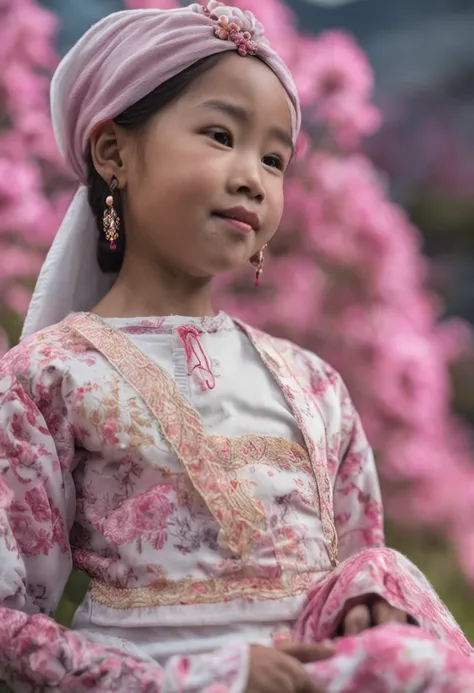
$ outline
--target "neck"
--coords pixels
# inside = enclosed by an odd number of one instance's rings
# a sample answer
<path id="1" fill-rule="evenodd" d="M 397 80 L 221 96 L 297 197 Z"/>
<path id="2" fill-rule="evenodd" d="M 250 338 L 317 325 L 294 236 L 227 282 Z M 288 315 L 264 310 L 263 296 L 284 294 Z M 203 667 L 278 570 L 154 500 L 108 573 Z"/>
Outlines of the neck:
<path id="1" fill-rule="evenodd" d="M 212 316 L 216 314 L 212 307 L 211 292 L 211 280 L 187 276 L 175 270 L 167 269 L 161 266 L 145 264 L 126 257 L 116 282 L 108 294 L 91 311 L 102 317 L 145 317 L 177 315 L 201 317 Z"/>

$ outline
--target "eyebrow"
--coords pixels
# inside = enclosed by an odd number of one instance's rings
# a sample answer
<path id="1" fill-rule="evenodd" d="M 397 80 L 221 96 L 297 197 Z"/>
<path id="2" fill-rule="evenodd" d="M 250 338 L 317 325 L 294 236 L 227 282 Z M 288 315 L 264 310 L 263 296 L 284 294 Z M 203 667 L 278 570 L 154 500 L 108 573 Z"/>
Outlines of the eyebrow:
<path id="1" fill-rule="evenodd" d="M 248 111 L 244 107 L 225 101 L 216 99 L 212 100 L 209 100 L 203 103 L 202 106 L 218 110 L 223 113 L 244 124 L 248 123 L 250 119 Z M 295 148 L 292 136 L 284 129 L 277 126 L 274 126 L 269 129 L 269 134 L 286 146 L 290 148 L 293 157 L 295 153 Z"/>

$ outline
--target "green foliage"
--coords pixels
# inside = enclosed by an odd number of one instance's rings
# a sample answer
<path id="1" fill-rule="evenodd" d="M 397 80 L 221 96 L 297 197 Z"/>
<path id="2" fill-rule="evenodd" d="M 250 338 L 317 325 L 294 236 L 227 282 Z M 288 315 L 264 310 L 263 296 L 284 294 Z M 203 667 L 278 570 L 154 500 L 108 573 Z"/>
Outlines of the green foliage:
<path id="1" fill-rule="evenodd" d="M 474 614 L 472 609 L 473 589 L 463 579 L 452 548 L 441 536 L 435 536 L 390 524 L 387 528 L 387 544 L 401 551 L 416 564 L 428 578 L 436 591 L 450 610 L 469 640 L 474 644 Z"/>
<path id="2" fill-rule="evenodd" d="M 78 606 L 85 596 L 90 578 L 83 573 L 78 571 L 73 571 L 64 590 L 63 596 L 58 606 L 54 615 L 55 620 L 62 625 L 69 627 L 71 625 L 73 617 Z"/>

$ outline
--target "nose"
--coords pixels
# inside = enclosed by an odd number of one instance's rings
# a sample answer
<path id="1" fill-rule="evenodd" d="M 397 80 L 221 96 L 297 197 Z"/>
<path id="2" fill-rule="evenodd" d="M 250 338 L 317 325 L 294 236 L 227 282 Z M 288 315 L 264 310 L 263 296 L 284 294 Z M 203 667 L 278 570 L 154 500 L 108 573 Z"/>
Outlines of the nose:
<path id="1" fill-rule="evenodd" d="M 246 154 L 234 158 L 229 177 L 229 189 L 232 194 L 242 194 L 251 199 L 258 202 L 263 202 L 265 198 L 265 189 L 262 178 L 262 165 L 260 160 L 256 157 L 250 154 Z"/>

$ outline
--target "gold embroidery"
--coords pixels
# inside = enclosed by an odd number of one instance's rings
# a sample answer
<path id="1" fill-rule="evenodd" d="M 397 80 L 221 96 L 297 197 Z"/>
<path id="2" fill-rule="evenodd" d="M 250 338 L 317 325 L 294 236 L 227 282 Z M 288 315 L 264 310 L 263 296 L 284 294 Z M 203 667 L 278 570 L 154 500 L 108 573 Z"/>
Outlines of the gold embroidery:
<path id="1" fill-rule="evenodd" d="M 229 469 L 238 469 L 250 464 L 261 463 L 285 471 L 300 469 L 311 473 L 312 469 L 308 453 L 301 445 L 296 442 L 278 437 L 251 434 L 242 437 L 232 438 L 216 435 L 208 436 L 208 442 L 223 466 Z"/>
<path id="2" fill-rule="evenodd" d="M 102 354 L 139 393 L 156 418 L 163 437 L 174 451 L 187 471 L 191 481 L 224 531 L 230 549 L 236 554 L 243 555 L 250 543 L 266 526 L 266 519 L 260 502 L 249 495 L 246 481 L 237 479 L 228 472 L 238 465 L 237 458 L 246 452 L 243 438 L 232 442 L 227 439 L 227 448 L 219 449 L 225 439 L 218 436 L 209 437 L 204 434 L 199 416 L 180 394 L 175 384 L 160 367 L 154 363 L 122 333 L 110 327 L 96 315 L 80 314 L 67 319 L 63 323 L 66 330 L 72 328 Z M 239 322 L 281 388 L 304 436 L 316 485 L 324 536 L 327 542 L 332 563 L 337 564 L 337 537 L 333 516 L 332 489 L 327 468 L 325 452 L 320 442 L 317 446 L 308 429 L 309 412 L 315 408 L 309 403 L 296 375 L 289 365 L 296 359 L 286 343 L 271 337 Z M 253 456 L 258 455 L 258 451 L 264 437 L 255 436 L 250 442 Z M 226 451 L 232 461 L 228 470 L 221 464 Z M 276 457 L 277 463 L 284 464 L 281 454 Z M 301 454 L 294 458 L 304 464 Z M 302 375 L 299 368 L 298 377 Z"/>
<path id="3" fill-rule="evenodd" d="M 145 355 L 126 335 L 111 327 L 99 317 L 91 314 L 78 314 L 66 319 L 63 323 L 64 329 L 72 329 L 78 333 L 108 360 L 140 395 L 156 418 L 162 436 L 173 450 L 187 471 L 193 484 L 222 528 L 231 551 L 238 555 L 244 554 L 252 541 L 266 528 L 267 521 L 261 503 L 248 493 L 246 480 L 233 479 L 216 459 L 216 455 L 205 434 L 198 414 L 180 394 L 174 382 L 166 372 Z"/>
<path id="4" fill-rule="evenodd" d="M 132 448 L 155 445 L 155 441 L 151 433 L 145 433 L 144 429 L 152 427 L 152 420 L 146 409 L 134 398 L 130 398 L 127 402 L 126 415 L 120 402 L 120 379 L 115 375 L 106 391 L 102 389 L 100 384 L 91 383 L 88 390 L 93 397 L 87 398 L 88 392 L 83 392 L 80 401 L 76 401 L 77 410 L 84 419 L 88 419 L 94 428 L 99 439 L 104 443 L 107 437 L 111 438 L 121 432 L 118 425 L 121 420 L 126 421 L 122 431 L 126 432 L 128 445 Z"/>
<path id="5" fill-rule="evenodd" d="M 279 385 L 295 417 L 304 437 L 310 458 L 318 491 L 321 521 L 323 528 L 323 533 L 329 547 L 328 551 L 330 559 L 333 565 L 338 565 L 338 542 L 337 533 L 334 521 L 332 489 L 327 462 L 327 451 L 316 444 L 308 429 L 307 422 L 310 412 L 316 408 L 314 404 L 310 406 L 299 380 L 302 374 L 297 366 L 297 361 L 294 356 L 294 349 L 289 342 L 272 337 L 239 321 L 235 321 L 247 335 L 269 370 Z M 293 362 L 298 373 L 294 372 L 290 366 Z M 326 427 L 324 420 L 321 415 L 325 431 Z"/>
<path id="6" fill-rule="evenodd" d="M 123 610 L 135 608 L 158 607 L 181 605 L 192 605 L 213 604 L 233 601 L 239 599 L 276 600 L 305 593 L 315 585 L 323 574 L 313 572 L 293 573 L 279 578 L 239 577 L 217 578 L 206 580 L 197 580 L 190 578 L 173 581 L 158 582 L 155 587 L 117 588 L 98 580 L 92 580 L 89 586 L 91 598 L 98 604 L 105 607 Z"/>

